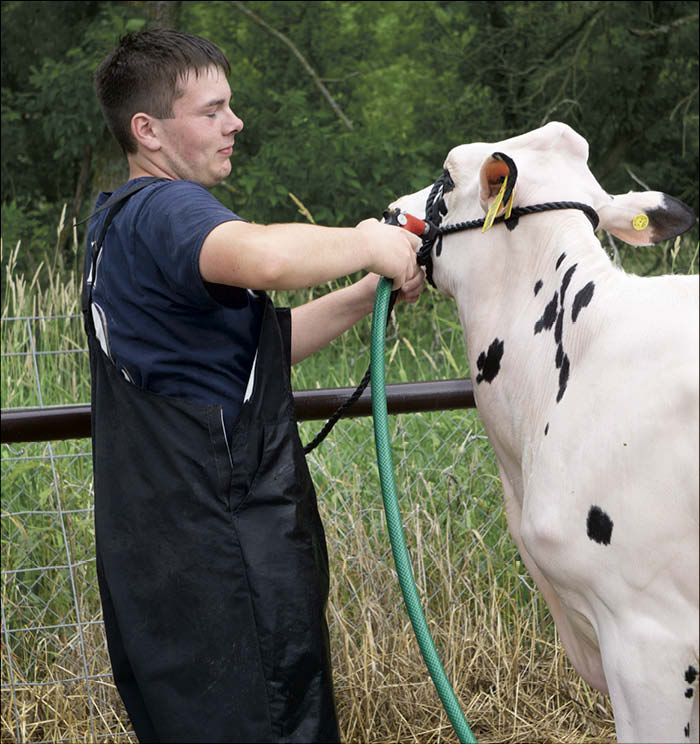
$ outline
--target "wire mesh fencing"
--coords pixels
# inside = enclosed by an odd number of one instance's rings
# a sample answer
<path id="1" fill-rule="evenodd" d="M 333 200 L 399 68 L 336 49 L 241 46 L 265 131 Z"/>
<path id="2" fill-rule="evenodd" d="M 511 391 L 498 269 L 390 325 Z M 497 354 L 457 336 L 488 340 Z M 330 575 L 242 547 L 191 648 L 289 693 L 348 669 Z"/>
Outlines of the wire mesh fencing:
<path id="1" fill-rule="evenodd" d="M 112 680 L 101 616 L 94 552 L 91 442 L 84 439 L 2 445 L 2 741 L 24 742 L 93 740 L 136 741 Z M 437 627 L 447 624 L 456 607 L 498 582 L 503 589 L 501 604 L 529 603 L 532 589 L 506 528 L 495 459 L 475 412 L 461 410 L 391 416 L 393 457 L 408 546 L 414 563 L 414 573 L 429 621 Z M 393 568 L 377 470 L 371 419 L 343 419 L 308 459 L 328 540 L 332 586 L 328 614 L 336 669 L 344 664 L 350 637 L 371 633 L 377 624 L 405 633 L 407 620 Z M 3 318 L 3 409 L 84 402 L 89 399 L 89 368 L 86 351 L 76 340 L 80 316 Z M 302 441 L 309 441 L 320 427 L 321 421 L 300 424 Z M 539 623 L 545 610 L 535 608 L 535 621 Z"/>

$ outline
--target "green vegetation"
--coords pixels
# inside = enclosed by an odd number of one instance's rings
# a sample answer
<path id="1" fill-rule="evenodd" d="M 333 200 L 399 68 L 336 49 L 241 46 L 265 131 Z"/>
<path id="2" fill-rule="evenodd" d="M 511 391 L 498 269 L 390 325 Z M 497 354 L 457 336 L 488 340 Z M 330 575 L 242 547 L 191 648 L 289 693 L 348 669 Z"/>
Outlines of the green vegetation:
<path id="1" fill-rule="evenodd" d="M 213 39 L 233 61 L 232 106 L 246 124 L 236 141 L 231 178 L 214 193 L 235 212 L 258 223 L 303 220 L 287 193 L 298 195 L 320 224 L 347 225 L 379 214 L 395 196 L 422 188 L 438 174 L 448 149 L 467 141 L 496 141 L 558 119 L 571 125 L 591 142 L 591 167 L 610 194 L 637 188 L 636 180 L 683 200 L 698 212 L 698 2 L 403 2 L 321 2 L 4 2 L 2 6 L 2 233 L 8 246 L 23 240 L 18 266 L 31 276 L 41 260 L 64 204 L 68 205 L 66 222 L 88 215 L 97 190 L 117 186 L 125 176 L 121 155 L 111 146 L 92 91 L 92 71 L 120 34 L 146 26 L 169 25 Z M 68 230 L 61 240 L 60 257 L 69 262 L 70 235 Z"/>

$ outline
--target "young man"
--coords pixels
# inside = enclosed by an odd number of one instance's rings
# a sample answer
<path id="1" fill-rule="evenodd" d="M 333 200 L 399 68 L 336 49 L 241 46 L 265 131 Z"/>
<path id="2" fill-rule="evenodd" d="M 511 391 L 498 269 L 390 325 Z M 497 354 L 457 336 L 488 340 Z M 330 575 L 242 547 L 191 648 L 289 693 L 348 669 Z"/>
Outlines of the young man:
<path id="1" fill-rule="evenodd" d="M 230 174 L 233 144 L 244 123 L 230 110 L 229 64 L 221 51 L 205 40 L 165 29 L 127 35 L 96 71 L 96 90 L 108 124 L 127 157 L 130 181 L 113 195 L 101 194 L 88 233 L 83 303 L 91 357 L 97 567 L 108 645 L 116 683 L 140 741 L 207 742 L 328 742 L 338 740 L 324 611 L 328 592 L 327 553 L 315 495 L 297 432 L 288 367 L 326 344 L 371 311 L 378 275 L 388 275 L 404 300 L 416 301 L 424 285 L 414 254 L 421 241 L 407 232 L 368 219 L 355 228 L 327 228 L 303 224 L 259 225 L 246 222 L 221 205 L 208 191 Z M 263 290 L 308 287 L 361 270 L 372 272 L 356 283 L 289 312 L 275 310 Z"/>

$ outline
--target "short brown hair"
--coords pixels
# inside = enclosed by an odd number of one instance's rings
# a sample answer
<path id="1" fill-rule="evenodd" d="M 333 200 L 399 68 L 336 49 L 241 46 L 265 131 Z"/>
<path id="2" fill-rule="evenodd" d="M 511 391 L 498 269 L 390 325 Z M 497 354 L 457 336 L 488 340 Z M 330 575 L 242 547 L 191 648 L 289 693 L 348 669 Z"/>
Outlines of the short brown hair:
<path id="1" fill-rule="evenodd" d="M 160 119 L 172 118 L 174 101 L 183 94 L 181 83 L 192 70 L 197 75 L 201 70 L 214 66 L 220 68 L 228 77 L 231 73 L 231 67 L 226 57 L 220 49 L 205 39 L 169 29 L 154 29 L 128 34 L 120 39 L 117 47 L 104 59 L 95 72 L 95 88 L 107 125 L 125 154 L 134 153 L 138 150 L 130 128 L 132 116 L 140 111 Z"/>

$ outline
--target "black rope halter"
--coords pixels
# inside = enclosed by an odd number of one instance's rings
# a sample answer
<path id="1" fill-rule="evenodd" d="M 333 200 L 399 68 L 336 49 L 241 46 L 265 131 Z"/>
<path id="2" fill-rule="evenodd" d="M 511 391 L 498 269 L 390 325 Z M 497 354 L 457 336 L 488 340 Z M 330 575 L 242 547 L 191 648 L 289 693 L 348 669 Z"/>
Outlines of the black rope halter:
<path id="1" fill-rule="evenodd" d="M 435 251 L 435 256 L 439 257 L 442 250 L 442 240 L 444 235 L 482 227 L 486 218 L 444 225 L 441 224 L 448 211 L 444 198 L 454 187 L 454 182 L 446 169 L 435 182 L 426 201 L 425 220 L 430 226 L 417 255 L 417 263 L 426 268 L 426 277 L 430 284 L 435 287 L 433 279 L 433 247 Z M 569 209 L 577 209 L 583 211 L 596 231 L 599 221 L 597 213 L 591 206 L 577 202 L 562 201 L 544 203 L 523 207 L 513 207 L 508 218 L 503 214 L 493 220 L 493 224 L 504 223 L 509 230 L 513 230 L 517 225 L 520 217 L 540 212 Z M 503 200 L 506 204 L 514 186 L 517 175 L 514 164 L 510 160 L 508 164 L 514 176 Z M 498 159 L 511 160 L 498 152 L 493 154 L 502 156 Z"/>

